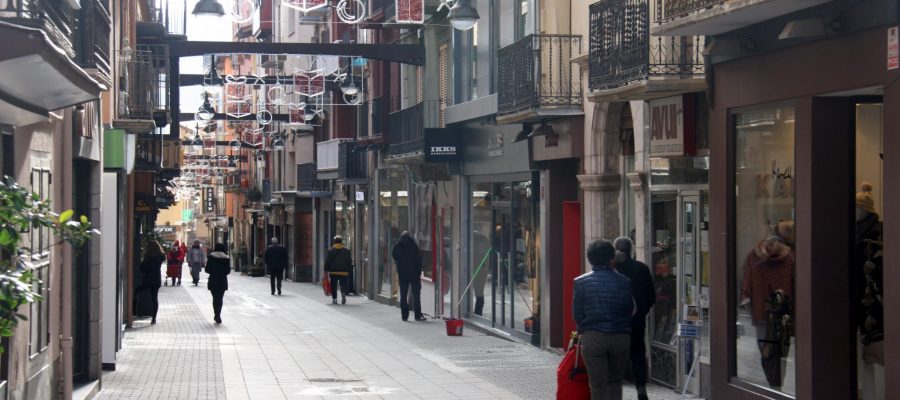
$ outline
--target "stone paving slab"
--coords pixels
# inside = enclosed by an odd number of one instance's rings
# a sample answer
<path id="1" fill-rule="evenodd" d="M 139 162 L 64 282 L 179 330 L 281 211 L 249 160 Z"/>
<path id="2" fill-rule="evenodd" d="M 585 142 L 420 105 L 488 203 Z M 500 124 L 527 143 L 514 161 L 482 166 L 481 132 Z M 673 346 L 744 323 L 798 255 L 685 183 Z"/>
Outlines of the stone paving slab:
<path id="1" fill-rule="evenodd" d="M 555 397 L 555 369 L 560 359 L 558 355 L 527 345 L 506 340 L 469 328 L 462 337 L 447 337 L 442 321 L 402 322 L 397 308 L 376 303 L 361 297 L 348 297 L 347 305 L 332 305 L 315 284 L 284 282 L 284 296 L 270 296 L 267 278 L 253 278 L 232 274 L 229 280 L 231 290 L 226 293 L 221 326 L 212 322 L 211 295 L 205 290 L 205 273 L 200 287 L 187 286 L 165 287 L 160 292 L 161 308 L 156 326 L 142 320 L 126 333 L 125 348 L 120 352 L 116 371 L 104 374 L 99 399 L 517 399 L 551 399 Z M 674 399 L 681 398 L 669 389 L 651 387 L 652 399 Z M 635 398 L 633 389 L 626 389 L 625 399 Z"/>

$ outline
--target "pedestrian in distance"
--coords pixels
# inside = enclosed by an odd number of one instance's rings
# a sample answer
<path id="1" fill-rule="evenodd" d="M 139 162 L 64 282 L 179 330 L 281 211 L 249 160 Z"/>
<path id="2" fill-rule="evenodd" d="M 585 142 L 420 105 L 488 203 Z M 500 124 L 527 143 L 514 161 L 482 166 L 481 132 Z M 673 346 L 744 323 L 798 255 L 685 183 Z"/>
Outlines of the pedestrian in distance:
<path id="1" fill-rule="evenodd" d="M 214 251 L 210 254 L 206 263 L 205 272 L 209 274 L 208 283 L 208 289 L 212 294 L 214 314 L 214 321 L 218 324 L 222 324 L 221 313 L 223 302 L 224 294 L 228 289 L 228 280 L 227 275 L 231 272 L 230 259 L 227 253 L 227 248 L 225 244 L 221 243 L 217 243 L 214 247 Z"/>
<path id="2" fill-rule="evenodd" d="M 172 247 L 167 255 L 167 266 L 166 273 L 167 279 L 171 278 L 173 286 L 181 284 L 182 265 L 182 261 L 180 257 L 180 248 L 176 245 Z"/>
<path id="3" fill-rule="evenodd" d="M 182 264 L 184 263 L 187 253 L 188 249 L 184 242 L 182 242 L 179 246 L 177 240 L 175 245 L 179 247 L 179 259 Z"/>
<path id="4" fill-rule="evenodd" d="M 349 284 L 349 274 L 353 267 L 352 257 L 351 253 L 343 244 L 343 240 L 341 236 L 334 236 L 333 243 L 326 256 L 324 269 L 328 274 L 331 281 L 331 286 L 332 304 L 337 304 L 337 291 L 339 287 L 341 291 L 341 304 L 346 304 L 346 296 Z"/>
<path id="5" fill-rule="evenodd" d="M 574 282 L 573 315 L 577 326 L 577 330 L 581 335 L 582 352 L 589 379 L 592 400 L 622 400 L 622 381 L 628 364 L 630 347 L 631 320 L 635 310 L 635 305 L 631 293 L 631 282 L 627 277 L 615 271 L 611 266 L 616 252 L 611 242 L 604 240 L 596 240 L 588 246 L 587 255 L 592 271 L 576 278 Z"/>
<path id="6" fill-rule="evenodd" d="M 638 396 L 638 400 L 648 400 L 646 385 L 648 381 L 648 361 L 646 355 L 645 335 L 646 327 L 646 317 L 655 302 L 656 294 L 652 276 L 647 265 L 633 258 L 633 242 L 628 236 L 622 236 L 613 241 L 616 252 L 614 264 L 616 270 L 630 279 L 632 296 L 637 309 L 631 319 L 630 354 L 632 373 Z"/>
<path id="7" fill-rule="evenodd" d="M 286 248 L 279 244 L 278 238 L 272 237 L 270 246 L 268 246 L 264 254 L 264 259 L 270 279 L 271 295 L 276 295 L 276 290 L 279 297 L 282 293 L 282 282 L 284 275 L 284 271 L 288 263 L 288 254 Z"/>
<path id="8" fill-rule="evenodd" d="M 400 300 L 401 316 L 403 321 L 407 321 L 409 314 L 409 307 L 407 295 L 410 288 L 412 289 L 412 305 L 416 322 L 426 320 L 421 311 L 421 302 L 420 298 L 421 290 L 421 284 L 420 277 L 422 273 L 422 255 L 419 247 L 408 231 L 401 232 L 399 239 L 392 249 L 392 257 L 396 264 L 400 290 Z"/>
<path id="9" fill-rule="evenodd" d="M 150 298 L 152 310 L 151 313 L 151 324 L 156 324 L 158 308 L 158 293 L 162 284 L 161 271 L 162 263 L 166 261 L 166 256 L 161 245 L 156 240 L 151 240 L 146 243 L 143 257 L 139 267 L 142 277 L 141 284 L 135 289 L 133 303 L 133 310 L 136 310 L 139 296 L 144 292 L 148 292 Z"/>
<path id="10" fill-rule="evenodd" d="M 200 240 L 194 240 L 193 245 L 188 252 L 187 257 L 194 286 L 198 286 L 200 277 L 200 271 L 206 263 L 207 256 L 201 247 Z"/>

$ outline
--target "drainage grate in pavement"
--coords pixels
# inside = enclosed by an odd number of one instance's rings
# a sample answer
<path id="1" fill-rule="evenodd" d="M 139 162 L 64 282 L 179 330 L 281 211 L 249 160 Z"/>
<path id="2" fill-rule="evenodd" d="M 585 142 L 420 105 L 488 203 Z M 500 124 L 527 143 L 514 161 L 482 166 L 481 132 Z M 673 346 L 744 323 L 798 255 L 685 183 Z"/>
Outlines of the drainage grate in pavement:
<path id="1" fill-rule="evenodd" d="M 317 383 L 342 383 L 363 382 L 359 379 L 350 379 L 330 378 L 311 378 L 306 381 Z"/>

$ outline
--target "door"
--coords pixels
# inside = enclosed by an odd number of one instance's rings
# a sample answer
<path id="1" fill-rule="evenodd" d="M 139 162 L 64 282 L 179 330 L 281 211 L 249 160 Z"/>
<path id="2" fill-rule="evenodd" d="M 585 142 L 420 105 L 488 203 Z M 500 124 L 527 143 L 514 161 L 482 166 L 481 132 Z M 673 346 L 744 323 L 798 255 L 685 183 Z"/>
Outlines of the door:
<path id="1" fill-rule="evenodd" d="M 680 219 L 679 223 L 681 268 L 678 275 L 680 304 L 678 310 L 680 314 L 679 322 L 702 324 L 701 312 L 698 299 L 699 293 L 699 273 L 700 211 L 701 206 L 699 192 L 684 192 L 680 199 Z M 699 354 L 699 348 L 698 343 L 692 340 L 681 340 L 680 358 L 681 386 L 688 385 L 688 390 L 693 393 L 697 393 L 699 388 L 698 377 L 699 365 L 689 381 L 688 377 L 693 365 Z"/>
<path id="2" fill-rule="evenodd" d="M 438 249 L 433 256 L 435 260 L 435 270 L 433 276 L 435 295 L 435 299 L 436 315 L 447 317 L 456 316 L 451 304 L 453 296 L 452 283 L 453 269 L 451 244 L 452 242 L 452 207 L 441 207 L 436 211 L 434 229 L 435 229 L 436 249 Z"/>
<path id="3" fill-rule="evenodd" d="M 651 379 L 672 388 L 679 386 L 678 339 L 675 334 L 678 320 L 678 269 L 680 262 L 678 255 L 679 248 L 678 233 L 678 193 L 651 193 L 651 247 L 652 251 L 650 268 L 653 275 L 656 298 L 656 302 L 651 313 L 651 321 L 649 333 L 651 346 L 650 353 Z"/>

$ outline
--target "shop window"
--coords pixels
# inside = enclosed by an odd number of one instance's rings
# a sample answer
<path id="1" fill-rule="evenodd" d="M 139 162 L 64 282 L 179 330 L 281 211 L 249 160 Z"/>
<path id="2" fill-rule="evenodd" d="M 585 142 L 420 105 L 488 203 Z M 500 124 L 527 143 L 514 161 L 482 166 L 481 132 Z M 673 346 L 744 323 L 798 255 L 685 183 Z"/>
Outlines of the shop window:
<path id="1" fill-rule="evenodd" d="M 49 336 L 49 302 L 47 286 L 49 279 L 50 253 L 50 243 L 51 237 L 49 227 L 35 227 L 30 230 L 30 256 L 34 274 L 34 278 L 32 290 L 44 297 L 42 301 L 31 303 L 30 308 L 29 325 L 30 329 L 29 354 L 33 356 L 41 352 L 48 346 Z M 48 168 L 33 168 L 31 177 L 32 191 L 42 199 L 49 199 L 51 192 L 50 182 L 51 174 Z M 44 164 L 49 164 L 49 160 L 45 160 Z M 33 163 L 40 163 L 36 159 Z"/>
<path id="2" fill-rule="evenodd" d="M 406 172 L 399 169 L 380 169 L 379 174 L 379 187 L 378 206 L 381 220 L 379 230 L 380 259 L 379 268 L 380 283 L 378 287 L 378 293 L 396 300 L 399 287 L 394 264 L 391 258 L 391 250 L 403 231 L 409 230 L 409 191 Z"/>
<path id="3" fill-rule="evenodd" d="M 736 374 L 739 379 L 789 395 L 795 395 L 795 348 L 793 328 L 795 318 L 794 299 L 795 254 L 794 227 L 795 214 L 794 109 L 789 107 L 734 114 L 735 155 L 734 176 L 735 221 L 733 269 L 736 279 L 733 283 L 737 294 L 735 316 L 737 327 L 734 342 L 736 358 Z"/>
<path id="4" fill-rule="evenodd" d="M 883 105 L 879 103 L 856 104 L 856 173 L 855 218 L 856 222 L 853 265 L 853 305 L 857 335 L 857 362 L 859 398 L 864 400 L 885 399 L 884 353 L 884 322 L 885 308 L 883 302 L 883 243 L 888 243 L 883 236 L 881 217 L 884 204 L 882 194 L 884 182 L 882 164 L 883 142 Z"/>

